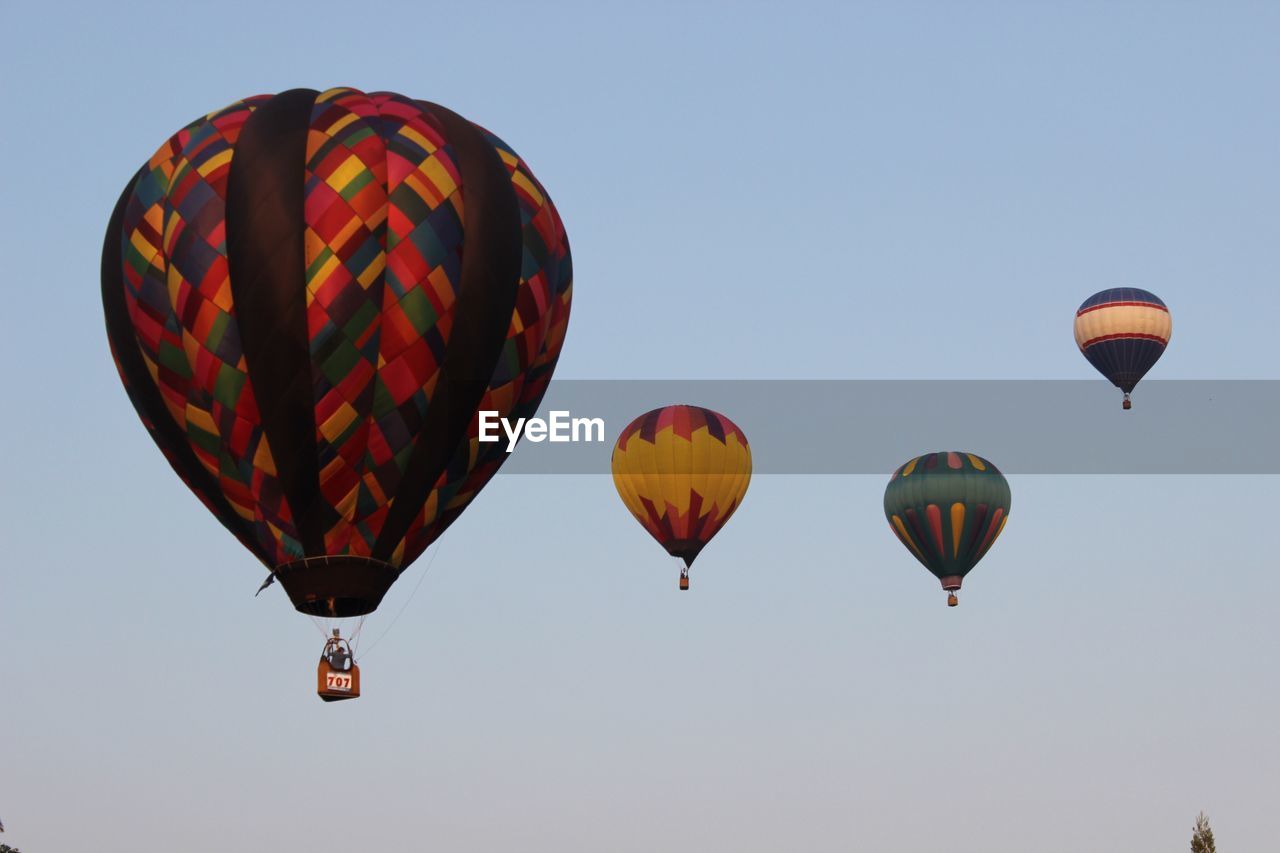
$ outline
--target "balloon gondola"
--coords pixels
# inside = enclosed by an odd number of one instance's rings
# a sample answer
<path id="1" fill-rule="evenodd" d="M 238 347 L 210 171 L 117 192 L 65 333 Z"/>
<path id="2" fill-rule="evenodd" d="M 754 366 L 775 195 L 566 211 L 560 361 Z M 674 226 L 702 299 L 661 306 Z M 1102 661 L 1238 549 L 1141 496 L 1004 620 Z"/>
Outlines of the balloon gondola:
<path id="1" fill-rule="evenodd" d="M 323 701 L 330 702 L 358 698 L 360 694 L 360 668 L 354 658 L 354 653 L 349 641 L 342 638 L 338 629 L 334 629 L 321 654 L 317 669 L 317 693 Z"/>

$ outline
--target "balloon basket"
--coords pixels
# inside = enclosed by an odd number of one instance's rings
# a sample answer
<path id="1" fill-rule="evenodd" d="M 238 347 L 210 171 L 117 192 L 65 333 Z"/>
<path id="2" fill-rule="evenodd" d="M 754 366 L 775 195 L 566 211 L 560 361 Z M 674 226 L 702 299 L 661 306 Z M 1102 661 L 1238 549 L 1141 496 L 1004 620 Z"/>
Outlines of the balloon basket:
<path id="1" fill-rule="evenodd" d="M 689 590 L 689 581 L 688 577 L 682 576 L 679 581 L 679 589 L 683 591 Z"/>
<path id="2" fill-rule="evenodd" d="M 317 693 L 324 702 L 331 702 L 360 697 L 360 671 L 358 666 L 353 662 L 348 670 L 339 670 L 331 666 L 327 660 L 321 659 L 318 665 L 317 676 Z"/>
<path id="3" fill-rule="evenodd" d="M 955 607 L 959 605 L 958 596 L 954 593 L 950 593 L 947 599 L 947 603 L 948 607 Z"/>

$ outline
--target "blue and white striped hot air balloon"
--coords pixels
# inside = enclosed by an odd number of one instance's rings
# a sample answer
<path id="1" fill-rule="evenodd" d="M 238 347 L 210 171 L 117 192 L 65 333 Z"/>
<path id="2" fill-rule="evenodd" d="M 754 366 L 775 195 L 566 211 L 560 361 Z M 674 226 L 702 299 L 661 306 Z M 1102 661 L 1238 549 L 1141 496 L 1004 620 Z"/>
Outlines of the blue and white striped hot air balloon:
<path id="1" fill-rule="evenodd" d="M 1138 288 L 1111 288 L 1091 296 L 1078 308 L 1074 325 L 1075 339 L 1082 353 L 1097 370 L 1124 392 L 1123 409 L 1131 409 L 1130 394 L 1136 385 L 1158 360 L 1165 350 L 1171 335 L 1171 315 L 1166 305 L 1154 294 Z"/>

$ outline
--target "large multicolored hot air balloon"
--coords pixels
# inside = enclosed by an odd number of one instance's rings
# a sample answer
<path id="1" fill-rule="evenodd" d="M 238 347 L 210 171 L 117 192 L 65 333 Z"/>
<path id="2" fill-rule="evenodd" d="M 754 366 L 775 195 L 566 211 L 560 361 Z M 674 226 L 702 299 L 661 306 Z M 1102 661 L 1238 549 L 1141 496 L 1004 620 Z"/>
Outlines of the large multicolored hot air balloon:
<path id="1" fill-rule="evenodd" d="M 443 107 L 394 94 L 336 88 L 321 92 L 305 89 L 245 99 L 194 121 L 167 140 L 126 186 L 109 224 L 103 254 L 102 289 L 110 345 L 133 406 L 176 472 L 210 510 L 280 581 L 299 611 L 318 616 L 354 616 L 374 610 L 393 581 L 461 513 L 507 457 L 502 445 L 477 442 L 477 410 L 493 410 L 512 418 L 534 414 L 557 361 L 570 312 L 571 264 L 566 235 L 555 207 L 523 161 L 498 137 Z"/>
<path id="2" fill-rule="evenodd" d="M 1074 323 L 1074 335 L 1081 352 L 1098 371 L 1124 392 L 1123 409 L 1131 409 L 1130 395 L 1136 385 L 1163 354 L 1171 335 L 1171 315 L 1166 305 L 1152 293 L 1136 288 L 1114 288 L 1099 292 L 1088 299 L 1078 309 Z"/>
<path id="3" fill-rule="evenodd" d="M 1001 533 L 1008 518 L 1011 502 L 1011 492 L 1007 480 L 991 462 L 975 454 L 960 452 L 936 452 L 914 458 L 896 470 L 885 491 L 884 502 L 885 513 L 896 536 L 928 570 L 940 580 L 950 606 L 957 606 L 962 580 L 984 556 Z"/>
<path id="4" fill-rule="evenodd" d="M 744 433 L 724 415 L 697 406 L 674 405 L 653 410 L 635 419 L 619 436 L 612 455 L 612 472 L 616 488 L 627 508 L 668 553 L 685 561 L 680 574 L 680 589 L 689 589 L 688 572 L 698 554 L 736 511 L 747 490 L 751 474 L 751 452 Z"/>

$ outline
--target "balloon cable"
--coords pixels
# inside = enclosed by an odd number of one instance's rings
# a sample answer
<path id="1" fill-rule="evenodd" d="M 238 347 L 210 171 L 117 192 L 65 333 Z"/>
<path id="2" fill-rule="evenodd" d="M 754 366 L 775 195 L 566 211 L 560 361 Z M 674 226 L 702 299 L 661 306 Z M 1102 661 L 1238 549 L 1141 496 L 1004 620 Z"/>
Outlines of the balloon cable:
<path id="1" fill-rule="evenodd" d="M 364 657 L 387 636 L 403 614 L 416 595 L 440 551 L 440 544 L 437 543 L 434 550 L 422 571 L 412 591 L 392 620 L 379 636 L 372 641 L 364 653 Z"/>
<path id="2" fill-rule="evenodd" d="M 364 614 L 359 617 L 355 627 L 352 632 L 348 640 L 348 644 L 350 645 L 353 659 L 354 661 L 359 640 L 369 614 Z"/>
<path id="3" fill-rule="evenodd" d="M 325 617 L 308 615 L 309 620 L 321 635 L 327 641 L 331 635 L 328 629 L 329 625 Z"/>

